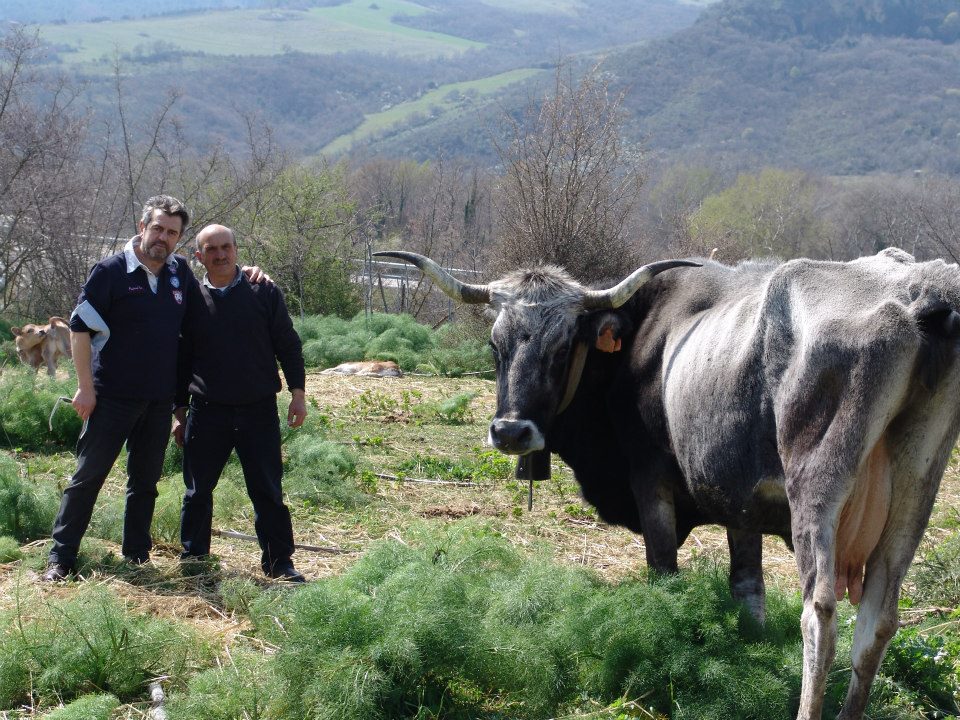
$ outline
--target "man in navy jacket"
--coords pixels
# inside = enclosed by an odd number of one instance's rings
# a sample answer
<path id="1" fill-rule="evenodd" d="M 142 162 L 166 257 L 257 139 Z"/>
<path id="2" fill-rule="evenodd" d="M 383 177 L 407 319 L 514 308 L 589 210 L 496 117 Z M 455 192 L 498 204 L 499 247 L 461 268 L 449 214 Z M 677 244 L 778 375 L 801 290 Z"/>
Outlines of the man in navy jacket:
<path id="1" fill-rule="evenodd" d="M 62 581 L 74 568 L 80 541 L 88 526 L 99 490 L 125 443 L 128 451 L 128 477 L 121 553 L 132 563 L 147 562 L 152 545 L 150 528 L 169 432 L 176 374 L 177 345 L 188 296 L 198 284 L 185 258 L 172 254 L 189 222 L 189 212 L 179 200 L 162 194 L 151 198 L 144 204 L 138 235 L 128 241 L 123 251 L 94 265 L 70 319 L 71 343 L 78 384 L 72 405 L 85 423 L 77 444 L 78 468 L 64 492 L 52 534 L 53 544 L 43 581 Z"/>
<path id="2" fill-rule="evenodd" d="M 278 360 L 291 393 L 287 421 L 292 428 L 301 426 L 306 416 L 304 364 L 301 341 L 293 327 L 281 291 L 274 285 L 250 284 L 236 263 L 237 249 L 234 231 L 221 225 L 211 225 L 198 232 L 196 257 L 208 271 L 197 291 L 203 299 L 189 304 L 181 342 L 174 433 L 178 443 L 184 444 L 184 480 L 186 488 L 181 517 L 182 558 L 201 557 L 210 553 L 214 489 L 232 450 L 236 449 L 254 511 L 254 525 L 261 549 L 261 567 L 268 576 L 292 582 L 306 581 L 291 562 L 294 546 L 290 513 L 283 500 L 281 444 L 276 395 L 282 388 L 277 367 Z"/>

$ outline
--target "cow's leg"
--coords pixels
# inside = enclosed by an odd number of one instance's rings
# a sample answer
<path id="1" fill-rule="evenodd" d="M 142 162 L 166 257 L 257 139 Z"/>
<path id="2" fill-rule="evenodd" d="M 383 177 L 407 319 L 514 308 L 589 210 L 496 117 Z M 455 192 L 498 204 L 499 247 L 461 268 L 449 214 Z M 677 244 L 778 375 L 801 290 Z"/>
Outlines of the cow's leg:
<path id="1" fill-rule="evenodd" d="M 765 620 L 765 588 L 762 567 L 762 535 L 758 533 L 728 528 L 727 535 L 730 557 L 730 586 L 733 597 L 744 603 L 751 614 L 762 624 Z"/>
<path id="2" fill-rule="evenodd" d="M 56 367 L 55 356 L 53 352 L 44 353 L 43 357 L 46 363 L 47 372 L 50 377 L 55 377 L 56 371 Z"/>
<path id="3" fill-rule="evenodd" d="M 858 612 L 852 654 L 852 671 L 846 699 L 837 719 L 856 720 L 862 717 L 868 701 L 870 689 L 887 646 L 896 631 L 898 623 L 897 610 L 899 590 L 903 575 L 892 568 L 887 557 L 875 557 L 867 565 L 864 592 Z"/>
<path id="4" fill-rule="evenodd" d="M 898 627 L 898 603 L 901 585 L 927 525 L 943 465 L 939 465 L 924 480 L 912 475 L 907 482 L 900 481 L 895 527 L 888 526 L 867 563 L 864 581 L 864 590 L 858 613 L 852 652 L 852 671 L 846 699 L 838 718 L 842 720 L 856 720 L 862 717 L 868 703 L 870 689 L 888 645 Z"/>
<path id="5" fill-rule="evenodd" d="M 801 628 L 803 639 L 803 672 L 800 702 L 797 720 L 820 720 L 828 672 L 836 651 L 837 617 L 837 602 L 835 594 L 835 562 L 836 528 L 842 503 L 844 483 L 825 481 L 827 478 L 813 478 L 806 474 L 793 478 L 787 476 L 787 487 L 791 508 L 793 541 L 803 594 L 803 609 L 801 617 Z"/>
<path id="6" fill-rule="evenodd" d="M 631 486 L 638 506 L 643 532 L 647 564 L 650 569 L 663 573 L 676 573 L 678 569 L 677 558 L 677 520 L 672 488 L 659 479 L 660 475 L 655 473 L 638 475 L 634 471 Z"/>

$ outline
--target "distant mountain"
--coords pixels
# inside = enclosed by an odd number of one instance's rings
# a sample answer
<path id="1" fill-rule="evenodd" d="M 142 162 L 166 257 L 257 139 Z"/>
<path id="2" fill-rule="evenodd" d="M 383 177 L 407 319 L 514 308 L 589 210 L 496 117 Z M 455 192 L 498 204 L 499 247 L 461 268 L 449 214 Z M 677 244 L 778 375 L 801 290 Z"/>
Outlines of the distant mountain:
<path id="1" fill-rule="evenodd" d="M 737 166 L 775 165 L 841 175 L 883 171 L 902 172 L 923 168 L 960 175 L 960 56 L 958 3 L 954 0 L 780 0 L 725 0 L 706 9 L 696 23 L 669 38 L 606 53 L 604 68 L 615 76 L 614 85 L 628 89 L 625 105 L 630 115 L 626 130 L 629 138 L 668 161 L 691 160 Z M 487 135 L 493 113 L 476 112 L 474 126 L 438 122 L 368 147 L 367 152 L 388 151 L 423 154 L 437 145 L 460 152 Z M 521 107 L 530 89 L 500 101 L 501 106 Z"/>
<path id="2" fill-rule="evenodd" d="M 318 0 L 262 0 L 294 19 L 267 23 L 259 12 L 204 14 L 197 6 L 254 5 L 256 0 L 175 0 L 162 6 L 168 11 L 193 8 L 198 14 L 183 19 L 182 33 L 178 18 L 59 24 L 40 27 L 56 69 L 79 76 L 95 113 L 110 117 L 116 112 L 112 59 L 119 57 L 130 119 L 148 124 L 157 106 L 157 90 L 177 89 L 180 99 L 173 109 L 181 134 L 193 145 L 203 148 L 215 144 L 239 150 L 246 141 L 247 124 L 239 113 L 252 114 L 274 129 L 274 138 L 295 155 L 313 155 L 338 138 L 349 138 L 370 116 L 413 106 L 440 90 L 443 101 L 401 117 L 404 127 L 428 125 L 438 119 L 472 122 L 498 92 L 498 78 L 517 69 L 529 73 L 549 67 L 561 57 L 669 35 L 693 23 L 702 6 L 671 0 Z M 399 52 L 398 45 L 425 37 L 458 40 L 468 49 L 417 54 Z M 130 10 L 129 0 L 100 0 L 101 11 L 116 16 Z M 470 155 L 491 151 L 486 136 L 477 136 L 462 150 Z M 66 0 L 49 0 L 48 13 L 67 12 Z M 0 11 L 9 13 L 19 0 L 0 0 Z M 378 136 L 399 136 L 389 120 Z M 90 0 L 75 0 L 75 11 L 98 4 Z M 316 25 L 329 16 L 327 37 Z M 293 10 L 322 5 L 331 12 Z M 241 37 L 235 28 L 244 17 L 246 34 Z M 472 83 L 469 93 L 456 89 L 461 83 Z M 434 158 L 433 145 L 428 139 L 426 155 Z"/>
<path id="3" fill-rule="evenodd" d="M 161 5 L 146 4 L 138 0 L 0 0 L 0 20 L 31 24 L 98 21 L 108 19 L 137 18 L 184 12 L 191 12 L 210 9 L 247 8 L 266 5 L 265 0 L 167 0 Z"/>

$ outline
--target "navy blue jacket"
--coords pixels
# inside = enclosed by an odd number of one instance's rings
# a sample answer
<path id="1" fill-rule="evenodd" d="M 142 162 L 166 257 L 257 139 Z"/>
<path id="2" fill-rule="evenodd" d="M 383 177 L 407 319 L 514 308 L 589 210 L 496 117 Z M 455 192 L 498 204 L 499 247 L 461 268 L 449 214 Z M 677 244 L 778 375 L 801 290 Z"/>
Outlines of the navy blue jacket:
<path id="1" fill-rule="evenodd" d="M 146 271 L 141 267 L 128 274 L 124 252 L 105 258 L 93 267 L 83 287 L 70 322 L 71 331 L 90 332 L 93 348 L 93 382 L 98 395 L 118 398 L 172 401 L 175 392 L 178 341 L 187 306 L 187 298 L 197 292 L 198 283 L 185 258 L 173 255 L 160 270 L 156 295 L 151 291 Z"/>

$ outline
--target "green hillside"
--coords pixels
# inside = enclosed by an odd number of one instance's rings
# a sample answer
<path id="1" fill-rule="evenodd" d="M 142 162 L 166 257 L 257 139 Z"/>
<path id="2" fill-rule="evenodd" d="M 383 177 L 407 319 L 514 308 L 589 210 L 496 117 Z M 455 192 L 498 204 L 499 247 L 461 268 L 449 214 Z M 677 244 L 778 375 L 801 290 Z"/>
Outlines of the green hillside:
<path id="1" fill-rule="evenodd" d="M 413 16 L 430 12 L 422 6 L 405 0 L 381 0 L 373 4 L 367 0 L 353 0 L 341 5 L 300 10 L 228 10 L 143 19 L 46 25 L 41 28 L 41 37 L 60 50 L 60 58 L 69 63 L 88 63 L 112 58 L 117 51 L 122 55 L 150 54 L 159 50 L 227 56 L 237 55 L 258 56 L 295 52 L 327 54 L 350 51 L 365 51 L 423 58 L 446 56 L 484 46 L 480 43 L 450 35 L 411 28 L 394 22 L 397 16 Z"/>
<path id="2" fill-rule="evenodd" d="M 545 71 L 529 68 L 522 68 L 478 80 L 447 84 L 424 94 L 419 98 L 390 107 L 379 112 L 366 115 L 362 123 L 350 133 L 341 136 L 323 148 L 323 153 L 329 155 L 337 154 L 348 150 L 353 146 L 374 138 L 386 137 L 407 124 L 429 123 L 436 118 L 443 117 L 447 122 L 465 119 L 473 105 L 472 99 L 495 93 L 505 87 L 528 79 Z"/>

